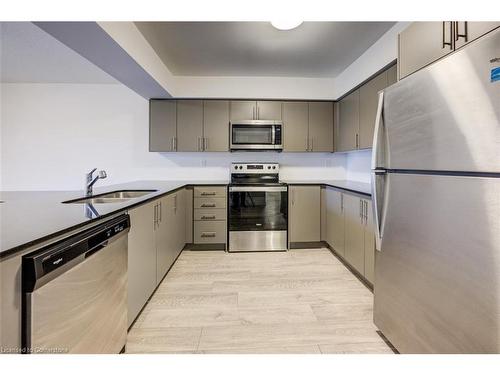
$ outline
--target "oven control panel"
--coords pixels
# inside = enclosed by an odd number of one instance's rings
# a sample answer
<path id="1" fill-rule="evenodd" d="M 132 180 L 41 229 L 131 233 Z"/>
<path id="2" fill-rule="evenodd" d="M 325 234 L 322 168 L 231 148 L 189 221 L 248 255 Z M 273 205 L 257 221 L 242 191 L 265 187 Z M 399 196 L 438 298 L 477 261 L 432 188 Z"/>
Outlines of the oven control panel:
<path id="1" fill-rule="evenodd" d="M 232 163 L 231 168 L 231 172 L 232 174 L 236 173 L 241 174 L 241 173 L 250 174 L 270 174 L 279 173 L 279 163 Z"/>

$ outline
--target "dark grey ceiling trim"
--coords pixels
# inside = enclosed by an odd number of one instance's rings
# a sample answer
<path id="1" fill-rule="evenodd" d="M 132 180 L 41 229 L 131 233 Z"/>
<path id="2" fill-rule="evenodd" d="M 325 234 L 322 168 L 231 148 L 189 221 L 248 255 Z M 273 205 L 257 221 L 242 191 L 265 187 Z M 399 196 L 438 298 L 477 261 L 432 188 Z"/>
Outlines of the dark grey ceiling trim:
<path id="1" fill-rule="evenodd" d="M 145 70 L 107 33 L 95 22 L 33 22 L 39 27 L 119 81 L 146 99 L 155 98 L 168 98 L 173 97 Z"/>

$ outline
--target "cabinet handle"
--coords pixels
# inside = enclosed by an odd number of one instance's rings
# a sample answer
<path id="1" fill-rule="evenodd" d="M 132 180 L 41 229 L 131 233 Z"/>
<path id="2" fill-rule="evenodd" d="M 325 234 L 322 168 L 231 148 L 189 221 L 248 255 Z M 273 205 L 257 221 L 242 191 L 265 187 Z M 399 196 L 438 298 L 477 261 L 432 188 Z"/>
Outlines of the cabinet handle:
<path id="1" fill-rule="evenodd" d="M 363 202 L 360 198 L 360 217 L 363 222 Z"/>
<path id="2" fill-rule="evenodd" d="M 453 51 L 453 42 L 452 44 L 453 36 L 453 24 L 454 23 L 450 22 L 450 42 L 446 42 L 445 39 L 445 35 L 446 31 L 445 30 L 447 21 L 443 21 L 442 24 L 442 48 L 444 48 L 447 46 L 449 46 L 451 51 L 452 49 Z"/>
<path id="3" fill-rule="evenodd" d="M 212 216 L 203 216 L 202 215 L 201 220 L 215 220 L 216 218 L 216 216 L 214 215 Z"/>
<path id="4" fill-rule="evenodd" d="M 175 150 L 174 141 L 174 137 L 172 137 L 171 140 L 171 151 L 174 151 Z"/>
<path id="5" fill-rule="evenodd" d="M 203 139 L 203 151 L 207 151 L 208 147 L 208 139 L 209 138 L 205 137 Z"/>
<path id="6" fill-rule="evenodd" d="M 356 133 L 355 142 L 355 147 L 356 149 L 359 148 L 359 135 L 360 134 Z"/>
<path id="7" fill-rule="evenodd" d="M 157 218 L 158 216 L 157 211 L 158 205 L 155 205 L 154 208 L 154 230 L 156 230 L 157 224 Z"/>
<path id="8" fill-rule="evenodd" d="M 314 138 L 311 138 L 311 144 L 310 151 L 312 152 L 314 149 Z"/>
<path id="9" fill-rule="evenodd" d="M 344 196 L 341 192 L 341 212 L 345 211 L 344 210 Z"/>
<path id="10" fill-rule="evenodd" d="M 309 139 L 307 136 L 305 140 L 306 142 L 306 151 L 309 151 Z"/>
<path id="11" fill-rule="evenodd" d="M 216 206 L 216 204 L 202 204 L 201 207 L 206 208 L 215 208 Z"/>
<path id="12" fill-rule="evenodd" d="M 464 42 L 468 42 L 468 25 L 467 21 L 464 21 L 464 34 L 460 34 L 459 29 L 459 23 L 461 22 L 456 21 L 455 24 L 455 41 L 458 41 L 460 37 L 464 38 Z"/>
<path id="13" fill-rule="evenodd" d="M 251 119 L 255 120 L 256 118 L 256 109 L 254 105 L 253 110 L 253 118 Z"/>
<path id="14" fill-rule="evenodd" d="M 215 196 L 216 194 L 216 192 L 201 192 L 201 196 Z"/>
<path id="15" fill-rule="evenodd" d="M 162 221 L 162 204 L 160 201 L 159 206 L 159 218 L 158 222 L 161 223 Z"/>
<path id="16" fill-rule="evenodd" d="M 214 232 L 203 232 L 201 235 L 202 238 L 212 238 L 216 236 L 216 233 Z"/>

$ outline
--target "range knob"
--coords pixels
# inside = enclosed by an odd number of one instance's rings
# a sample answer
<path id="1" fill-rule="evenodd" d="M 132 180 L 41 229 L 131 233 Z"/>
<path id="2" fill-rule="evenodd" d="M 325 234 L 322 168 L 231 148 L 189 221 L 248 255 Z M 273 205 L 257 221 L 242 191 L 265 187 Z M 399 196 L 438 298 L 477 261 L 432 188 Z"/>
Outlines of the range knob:
<path id="1" fill-rule="evenodd" d="M 271 166 L 266 167 L 269 169 L 271 169 Z"/>
<path id="2" fill-rule="evenodd" d="M 233 168 L 238 169 L 238 166 L 237 165 Z"/>
<path id="3" fill-rule="evenodd" d="M 239 166 L 240 171 L 242 168 L 243 170 L 243 166 Z"/>
<path id="4" fill-rule="evenodd" d="M 276 166 L 273 166 L 272 169 L 276 169 Z"/>

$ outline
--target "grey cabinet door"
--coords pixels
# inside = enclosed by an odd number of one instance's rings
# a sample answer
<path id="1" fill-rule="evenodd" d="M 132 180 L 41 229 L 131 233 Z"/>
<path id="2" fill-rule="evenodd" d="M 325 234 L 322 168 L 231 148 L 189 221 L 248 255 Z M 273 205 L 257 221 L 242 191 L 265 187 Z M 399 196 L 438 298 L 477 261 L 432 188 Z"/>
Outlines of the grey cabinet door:
<path id="1" fill-rule="evenodd" d="M 150 116 L 149 151 L 160 152 L 170 152 L 175 151 L 174 147 L 174 143 L 176 135 L 176 101 L 170 100 L 150 100 Z"/>
<path id="2" fill-rule="evenodd" d="M 177 151 L 193 152 L 194 151 L 202 151 L 203 123 L 203 101 L 199 100 L 179 100 L 177 103 Z"/>
<path id="3" fill-rule="evenodd" d="M 372 208 L 372 204 L 371 200 L 365 200 L 365 215 L 366 215 L 364 231 L 364 251 L 365 257 L 364 274 L 365 278 L 373 284 L 374 282 L 375 260 L 375 243 L 373 221 Z"/>
<path id="4" fill-rule="evenodd" d="M 348 194 L 344 194 L 345 229 L 345 254 L 344 256 L 348 263 L 356 269 L 360 274 L 364 275 L 364 260 L 365 256 L 364 251 L 364 226 L 362 222 L 362 200 L 356 196 Z"/>
<path id="5" fill-rule="evenodd" d="M 157 211 L 157 224 L 155 234 L 156 242 L 157 260 L 156 279 L 157 285 L 160 283 L 173 261 L 173 257 L 175 245 L 175 234 L 176 236 L 174 209 L 174 202 L 173 195 L 169 195 L 159 200 Z"/>
<path id="6" fill-rule="evenodd" d="M 397 82 L 397 64 L 395 64 L 387 70 L 387 87 Z"/>
<path id="7" fill-rule="evenodd" d="M 359 131 L 358 148 L 361 149 L 372 148 L 373 136 L 374 131 L 376 114 L 378 105 L 378 92 L 387 86 L 387 72 L 384 71 L 362 86 L 359 90 Z"/>
<path id="8" fill-rule="evenodd" d="M 289 203 L 289 242 L 315 242 L 320 241 L 320 232 L 321 228 L 320 217 L 320 186 L 315 185 L 313 186 L 289 186 L 289 192 L 290 196 Z"/>
<path id="9" fill-rule="evenodd" d="M 459 48 L 468 43 L 480 37 L 490 31 L 500 26 L 500 22 L 477 22 L 462 21 L 458 22 L 455 22 L 455 48 Z"/>
<path id="10" fill-rule="evenodd" d="M 283 123 L 284 147 L 284 151 L 289 152 L 303 152 L 308 151 L 308 125 L 309 121 L 308 108 L 308 102 L 283 102 Z"/>
<path id="11" fill-rule="evenodd" d="M 343 193 L 337 190 L 329 188 L 326 189 L 327 223 L 327 242 L 336 252 L 343 256 L 344 256 L 344 218 L 343 197 Z"/>
<path id="12" fill-rule="evenodd" d="M 453 27 L 453 22 L 413 22 L 404 30 L 399 35 L 399 56 L 398 60 L 399 68 L 399 78 L 401 79 L 442 57 L 452 52 L 454 48 Z M 443 44 L 450 43 L 451 45 Z"/>
<path id="13" fill-rule="evenodd" d="M 359 122 L 359 89 L 358 89 L 342 99 L 339 104 L 339 125 L 338 127 L 339 131 L 337 137 L 337 151 L 348 151 L 357 149 L 358 140 Z"/>
<path id="14" fill-rule="evenodd" d="M 208 100 L 204 102 L 203 127 L 204 147 L 204 151 L 217 151 L 221 152 L 229 150 L 229 101 L 219 100 Z"/>
<path id="15" fill-rule="evenodd" d="M 333 130 L 334 128 L 333 102 L 309 102 L 309 150 L 316 152 L 333 152 L 334 148 Z"/>
<path id="16" fill-rule="evenodd" d="M 282 102 L 278 101 L 258 101 L 257 106 L 256 119 L 263 120 L 282 120 Z"/>
<path id="17" fill-rule="evenodd" d="M 256 119 L 256 101 L 230 101 L 230 121 L 241 120 L 251 120 Z"/>
<path id="18" fill-rule="evenodd" d="M 172 263 L 177 257 L 180 253 L 184 247 L 186 243 L 186 189 L 182 189 L 174 194 L 174 215 L 175 237 L 175 244 Z"/>
<path id="19" fill-rule="evenodd" d="M 131 223 L 131 227 L 128 236 L 128 324 L 131 325 L 153 292 L 156 286 L 156 259 L 157 255 L 154 226 L 154 219 L 155 207 L 158 201 L 154 201 L 150 203 L 140 206 L 129 211 Z"/>

